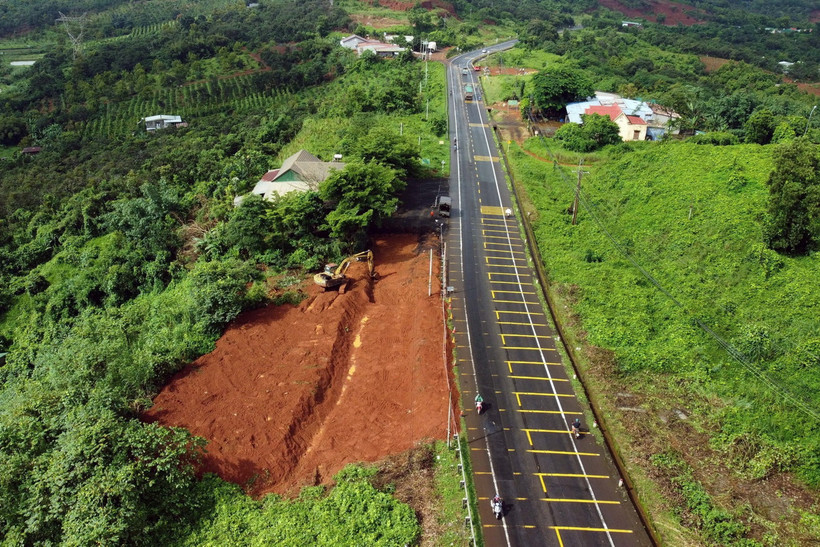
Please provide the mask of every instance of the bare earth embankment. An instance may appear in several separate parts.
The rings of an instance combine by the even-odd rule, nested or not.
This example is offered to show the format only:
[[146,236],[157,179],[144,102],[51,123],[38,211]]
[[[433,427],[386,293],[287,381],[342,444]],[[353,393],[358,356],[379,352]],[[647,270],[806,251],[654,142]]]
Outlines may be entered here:
[[[266,493],[296,494],[301,486],[328,483],[336,472],[350,462],[373,462],[404,451],[427,439],[445,439],[448,415],[448,385],[443,314],[437,286],[439,263],[434,254],[439,242],[434,238],[410,234],[379,237],[373,246],[379,280],[368,279],[365,263],[354,262],[347,272],[352,281],[346,293],[325,292],[311,283],[304,286],[308,296],[299,306],[271,306],[243,314],[229,326],[213,352],[196,360],[171,380],[157,396],[144,418],[170,426],[181,426],[208,440],[202,470],[239,484],[254,496]],[[433,249],[433,295],[428,297],[429,251]]]

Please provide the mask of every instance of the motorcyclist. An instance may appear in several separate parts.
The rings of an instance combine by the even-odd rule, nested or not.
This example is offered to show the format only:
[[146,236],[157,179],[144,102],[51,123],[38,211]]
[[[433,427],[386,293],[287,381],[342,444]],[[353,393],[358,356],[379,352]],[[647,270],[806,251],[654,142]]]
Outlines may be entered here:
[[571,429],[573,434],[576,438],[580,438],[580,431],[581,423],[580,419],[576,418],[572,423],[571,425]]
[[481,413],[483,406],[483,397],[479,394],[477,394],[475,398],[476,411],[477,409],[478,413]]
[[501,518],[503,511],[503,502],[501,497],[496,493],[494,497],[491,500],[491,507],[496,518]]

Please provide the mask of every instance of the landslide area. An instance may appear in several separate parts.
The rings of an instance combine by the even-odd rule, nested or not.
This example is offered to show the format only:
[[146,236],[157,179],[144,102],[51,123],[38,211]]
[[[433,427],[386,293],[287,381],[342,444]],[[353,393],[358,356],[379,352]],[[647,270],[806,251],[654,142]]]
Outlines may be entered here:
[[[368,278],[366,263],[353,262],[347,273],[351,279],[346,292],[324,291],[311,283],[306,286],[307,298],[299,305],[272,306],[244,313],[229,326],[212,353],[203,356],[178,373],[154,399],[154,404],[144,415],[144,420],[187,429],[208,441],[201,469],[243,486],[253,496],[272,492],[294,496],[302,486],[328,483],[333,475],[348,463],[377,461],[412,448],[424,440],[446,437],[451,372],[446,365],[446,340],[443,311],[437,288],[440,261],[436,256],[438,241],[435,237],[403,234],[379,236],[373,244],[378,280]],[[427,296],[431,250],[433,254],[432,296]]]

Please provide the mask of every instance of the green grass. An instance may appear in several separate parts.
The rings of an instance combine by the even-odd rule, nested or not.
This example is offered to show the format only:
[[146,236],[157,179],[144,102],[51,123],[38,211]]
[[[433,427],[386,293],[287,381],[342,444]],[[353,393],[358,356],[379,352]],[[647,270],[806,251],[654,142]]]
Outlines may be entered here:
[[460,483],[462,476],[458,468],[459,461],[458,452],[458,446],[454,441],[449,449],[446,442],[438,441],[435,445],[436,461],[435,474],[436,492],[441,501],[437,518],[439,525],[440,534],[436,539],[435,544],[440,546],[457,545],[466,545],[470,536],[469,530],[464,524],[466,510],[461,506],[465,493]]
[[[815,311],[820,304],[820,256],[785,257],[766,250],[762,243],[762,223],[768,194],[765,183],[772,168],[771,147],[748,145],[717,147],[674,142],[619,145],[584,158],[583,201],[578,224],[572,227],[568,210],[573,200],[578,155],[561,150],[554,141],[530,139],[524,147],[542,158],[558,157],[559,166],[532,158],[514,145],[510,154],[516,180],[522,184],[535,207],[531,219],[554,290],[572,310],[576,341],[613,351],[617,376],[651,405],[678,405],[688,413],[693,430],[710,436],[713,453],[732,468],[735,480],[755,481],[788,470],[812,486],[820,480],[815,452],[820,444],[813,419],[784,397],[791,397],[808,408],[818,408],[820,390],[814,370],[797,364],[811,362],[818,329]],[[700,320],[745,356],[745,366],[733,358],[695,322]],[[762,519],[766,526],[779,526],[778,533],[789,535],[787,523],[773,523]],[[653,281],[681,303],[680,307],[655,287]],[[595,387],[606,394],[606,384]]]
[[564,62],[561,56],[549,53],[542,50],[524,49],[517,47],[500,53],[490,54],[479,64],[496,67],[499,66],[539,70],[544,68],[549,64],[557,62]]

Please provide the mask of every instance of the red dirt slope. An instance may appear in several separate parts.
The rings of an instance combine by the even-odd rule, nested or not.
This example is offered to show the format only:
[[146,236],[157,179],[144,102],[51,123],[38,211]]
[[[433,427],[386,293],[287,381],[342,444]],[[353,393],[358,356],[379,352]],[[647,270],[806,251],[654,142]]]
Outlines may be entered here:
[[[423,439],[445,438],[448,413],[448,374],[444,362],[446,352],[442,308],[434,277],[433,296],[428,297],[429,250],[438,247],[435,239],[420,241],[417,235],[391,235],[377,240],[374,249],[378,281],[369,280],[364,263],[353,263],[347,273],[353,280],[345,294],[326,292],[311,284],[308,298],[299,306],[272,306],[244,314],[231,324],[212,352],[196,360],[164,387],[144,419],[186,428],[209,441],[202,470],[213,472],[257,495],[272,492],[294,494],[300,486],[325,483],[348,462],[373,462],[411,447]],[[434,249],[434,276],[439,270]]]

